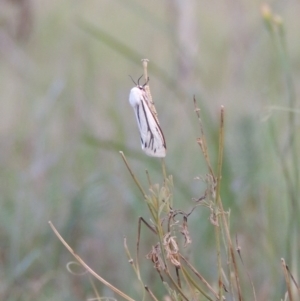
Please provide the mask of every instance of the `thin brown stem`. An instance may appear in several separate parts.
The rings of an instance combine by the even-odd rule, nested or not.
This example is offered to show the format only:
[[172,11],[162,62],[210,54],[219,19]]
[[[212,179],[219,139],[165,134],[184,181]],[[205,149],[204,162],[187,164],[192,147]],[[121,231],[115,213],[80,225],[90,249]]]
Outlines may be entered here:
[[125,299],[129,301],[135,301],[135,300],[131,298],[121,291],[107,281],[99,275],[86,264],[74,251],[67,243],[59,233],[52,223],[53,222],[49,221],[49,224],[55,234],[67,249],[75,258],[88,272],[105,285],[113,291]]
[[146,198],[146,194],[141,185],[137,179],[129,165],[129,164],[123,152],[122,151],[118,152],[120,153],[125,164],[132,177],[142,194],[144,198]]
[[287,288],[289,299],[289,301],[293,301],[294,300],[293,297],[291,287],[290,278],[288,273],[287,266],[285,262],[284,258],[281,258],[282,269],[283,269],[284,274]]

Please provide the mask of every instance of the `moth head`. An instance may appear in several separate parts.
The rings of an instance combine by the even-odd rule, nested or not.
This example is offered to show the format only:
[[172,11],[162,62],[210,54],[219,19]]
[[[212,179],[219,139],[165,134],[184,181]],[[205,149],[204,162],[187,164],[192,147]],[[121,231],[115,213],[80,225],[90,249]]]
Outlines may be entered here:
[[137,84],[130,75],[129,76],[138,89],[143,90],[144,90],[144,87],[148,84],[149,80],[149,77],[148,77],[146,82],[144,83],[146,84],[140,85],[139,82],[143,75],[141,75],[138,79]]

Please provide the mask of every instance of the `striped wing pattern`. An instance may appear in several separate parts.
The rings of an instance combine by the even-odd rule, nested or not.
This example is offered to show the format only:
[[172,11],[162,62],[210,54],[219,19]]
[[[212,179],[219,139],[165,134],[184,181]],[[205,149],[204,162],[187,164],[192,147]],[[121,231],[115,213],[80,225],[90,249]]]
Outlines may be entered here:
[[155,157],[165,157],[166,153],[166,145],[164,136],[157,119],[154,115],[150,108],[149,103],[147,98],[147,94],[143,86],[138,86],[131,89],[129,101],[134,110],[140,134],[141,146],[147,155]]

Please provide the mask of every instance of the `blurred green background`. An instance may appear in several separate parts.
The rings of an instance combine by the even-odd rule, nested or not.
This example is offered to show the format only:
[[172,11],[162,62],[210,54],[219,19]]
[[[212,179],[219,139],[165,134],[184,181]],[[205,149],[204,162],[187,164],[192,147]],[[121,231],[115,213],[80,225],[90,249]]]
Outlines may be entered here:
[[[154,183],[162,181],[160,161],[146,156],[141,150],[135,118],[128,101],[129,91],[134,86],[128,75],[136,79],[142,74],[141,58],[148,58],[151,91],[166,139],[168,150],[166,159],[167,171],[174,176],[174,206],[188,212],[193,206],[192,198],[200,197],[205,189],[204,183],[193,178],[207,173],[204,160],[196,141],[200,134],[192,100],[194,94],[200,107],[212,162],[216,166],[220,106],[225,105],[225,148],[222,184],[222,198],[225,209],[231,209],[232,236],[238,235],[245,266],[254,281],[258,300],[278,300],[284,296],[285,286],[279,258],[284,257],[295,277],[299,277],[300,258],[299,161],[299,80],[300,74],[299,1],[267,1],[277,16],[262,16],[262,1],[245,0],[235,1],[145,1],[129,0],[67,1],[7,0],[0,3],[0,133],[1,137],[0,164],[0,300],[84,300],[95,296],[87,276],[74,276],[65,267],[73,258],[57,239],[47,223],[51,220],[66,240],[87,263],[104,278],[138,300],[142,291],[123,249],[123,235],[127,237],[129,246],[134,255],[138,216],[149,217],[146,207],[119,154],[120,149],[124,152],[141,183],[147,188],[146,168]],[[211,283],[217,284],[215,243],[208,209],[200,206],[188,220],[193,243],[188,252],[192,262]],[[144,282],[161,298],[166,293],[151,263],[145,259],[141,262]],[[240,264],[243,295],[252,298],[251,287],[244,267]],[[153,235],[143,228],[142,259],[154,242]],[[97,288],[102,296],[115,296],[97,281]]]

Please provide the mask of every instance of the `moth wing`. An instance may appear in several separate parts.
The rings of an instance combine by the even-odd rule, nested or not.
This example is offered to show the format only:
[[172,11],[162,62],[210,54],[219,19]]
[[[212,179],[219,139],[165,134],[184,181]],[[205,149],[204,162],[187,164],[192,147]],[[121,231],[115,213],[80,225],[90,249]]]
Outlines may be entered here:
[[162,131],[159,125],[157,120],[150,109],[146,99],[145,98],[145,92],[137,88],[133,88],[131,91],[129,100],[134,110],[140,133],[141,142],[141,146],[147,155],[155,157],[166,157],[166,145],[164,136]]
[[157,121],[149,107],[146,102],[142,101],[142,105],[138,108],[146,114],[140,114],[144,117],[146,116],[145,120],[140,128],[141,142],[142,149],[146,152],[147,155],[157,157],[165,157],[166,153],[166,145],[164,136],[162,131]]

